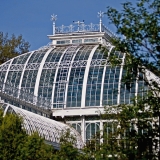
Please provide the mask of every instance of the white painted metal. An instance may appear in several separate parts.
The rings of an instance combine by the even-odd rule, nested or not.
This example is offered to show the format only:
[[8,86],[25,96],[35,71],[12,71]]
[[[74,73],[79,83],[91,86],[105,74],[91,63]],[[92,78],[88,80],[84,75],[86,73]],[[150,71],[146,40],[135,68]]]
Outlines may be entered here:
[[[102,20],[100,20],[100,24],[94,24],[92,23],[88,25],[85,25],[84,23],[80,25],[73,25],[65,26],[63,25],[59,27],[55,27],[55,33],[54,35],[62,34],[73,33],[85,33],[89,32],[90,33],[94,31],[95,32],[104,32],[111,37],[115,37],[115,34],[108,29],[107,27],[102,24]],[[75,22],[78,23],[83,23],[81,22],[77,21],[79,22]],[[101,13],[103,13],[102,11]]]
[[85,116],[82,116],[81,119],[82,119],[81,124],[81,134],[83,142],[85,142],[85,138],[86,140],[85,135]]
[[53,15],[55,14],[51,15],[51,19],[53,22],[53,36],[56,32],[55,27],[56,26],[55,23],[57,19],[57,15]]
[[9,64],[5,77],[4,82],[5,84],[8,76],[9,70],[10,72],[10,67],[14,59],[14,58],[10,60],[10,64]]
[[67,97],[66,88],[69,81],[67,81],[67,77],[69,79],[68,75],[69,73],[70,68],[72,64],[71,65],[72,60],[75,55],[77,50],[77,46],[72,46],[69,48],[68,49],[64,55],[62,61],[61,59],[60,68],[60,73],[59,71],[60,81],[55,83],[58,83],[57,96],[56,98],[59,99],[61,99],[60,101],[58,100],[59,101],[55,103],[57,103],[57,108],[59,108],[59,104],[61,109],[63,105],[63,109],[65,107],[66,103],[65,98],[65,94]]
[[[14,59],[11,59],[8,67],[7,70],[4,81],[3,88],[2,90],[6,89],[5,88],[5,84],[7,80],[8,74],[10,70],[11,65]],[[4,65],[5,65],[5,64],[4,63]]]
[[118,87],[118,91],[117,100],[117,104],[120,104],[120,96],[121,82],[122,78],[123,68],[125,57],[126,54],[124,52],[122,62],[120,70],[119,78]]
[[93,56],[95,52],[98,47],[98,45],[96,45],[92,50],[89,56],[86,67],[84,75],[83,84],[82,93],[81,104],[81,108],[84,108],[85,107],[85,103],[86,91],[88,76],[89,70],[92,59]]
[[137,97],[138,93],[138,87],[139,75],[139,71],[136,78],[135,91],[135,97]]
[[[100,136],[103,137],[103,129],[104,129],[103,125],[103,121],[100,121]],[[103,138],[101,138],[100,141],[100,143],[103,143]]]
[[[80,29],[80,25],[84,26],[84,23],[85,22],[76,21],[78,22],[74,22],[75,25],[76,23],[78,27],[77,30],[79,33]],[[84,28],[83,26],[82,30],[83,32]]]
[[[102,101],[103,101],[104,80],[105,80],[105,73],[106,73],[106,65],[108,65],[106,64],[108,60],[108,57],[109,57],[110,53],[114,46],[112,46],[110,45],[109,47],[110,47],[109,52],[108,52],[108,57],[107,57],[106,63],[105,63],[104,70],[103,70],[103,75],[102,75],[102,83],[101,83],[100,107],[102,107]],[[107,47],[108,47],[108,46]]]
[[102,32],[102,18],[104,14],[104,12],[100,12],[102,11],[98,12],[98,15],[100,19],[100,25],[99,23],[100,27],[100,32]]
[[75,116],[90,115],[99,115],[103,113],[104,113],[104,108],[102,107],[100,108],[95,107],[91,108],[78,108],[70,109],[58,110],[54,110],[53,114],[52,115],[56,117],[57,116],[62,116],[60,117],[69,116]]
[[[51,104],[53,105],[54,100],[55,86],[56,81],[57,77],[60,64],[62,59],[68,48],[67,47],[61,56],[60,59],[58,63],[58,66],[57,66],[55,74],[54,79],[53,85],[52,92]],[[53,109],[53,106],[51,106],[51,109]]]
[[153,83],[154,80],[159,86],[160,84],[160,77],[157,76],[153,73],[147,69],[144,69],[144,72],[147,79],[149,83]]
[[34,96],[36,96],[37,98],[38,94],[39,84],[42,71],[44,65],[47,58],[49,54],[54,48],[50,48],[45,54],[40,64],[40,67],[39,67],[36,79],[34,91]]

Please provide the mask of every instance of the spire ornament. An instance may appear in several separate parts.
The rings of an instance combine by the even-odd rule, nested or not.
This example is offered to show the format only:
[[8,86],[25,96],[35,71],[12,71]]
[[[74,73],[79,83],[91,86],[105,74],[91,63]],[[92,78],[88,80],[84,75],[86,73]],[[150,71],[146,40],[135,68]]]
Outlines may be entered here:
[[57,15],[53,15],[55,14],[51,15],[51,21],[53,21],[53,35],[55,35],[55,30],[56,26],[55,23],[57,19]]
[[102,32],[102,17],[104,16],[104,12],[100,12],[102,11],[98,12],[98,16],[100,19],[100,25],[99,23],[100,27],[100,32]]

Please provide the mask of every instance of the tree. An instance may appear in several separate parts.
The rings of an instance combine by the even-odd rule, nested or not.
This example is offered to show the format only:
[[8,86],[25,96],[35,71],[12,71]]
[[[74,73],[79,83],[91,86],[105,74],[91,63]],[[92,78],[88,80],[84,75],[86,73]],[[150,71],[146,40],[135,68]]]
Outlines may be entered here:
[[26,134],[24,130],[23,130],[21,125],[22,119],[21,119],[14,115],[8,115],[4,117],[3,116],[3,112],[1,111],[0,117],[1,115],[0,130],[0,159],[4,160],[11,159],[15,159],[18,153],[18,149],[20,145],[22,145],[27,135]]
[[4,63],[5,62],[14,57],[27,52],[30,50],[28,50],[30,46],[28,42],[27,42],[23,39],[22,35],[16,37],[14,34],[13,34],[10,39],[8,36],[8,33],[4,34],[3,32],[0,32],[0,64]]
[[22,126],[23,120],[22,118],[17,116],[17,115],[12,114],[8,114],[4,117],[3,118],[3,113],[4,112],[0,111],[0,159],[3,160],[21,160],[25,159],[32,160],[38,160],[36,159],[43,160],[49,160],[53,158],[54,150],[52,146],[45,144],[44,139],[42,139],[37,133],[31,134],[33,135],[28,135]]
[[[133,67],[140,69],[140,71],[142,71],[144,67],[148,69],[158,76],[159,76],[160,64],[160,36],[159,32],[160,28],[160,5],[158,0],[138,0],[136,4],[136,6],[129,2],[122,4],[123,8],[122,12],[118,12],[117,10],[110,7],[108,7],[107,15],[111,22],[112,23],[116,26],[117,30],[117,34],[119,35],[119,38],[116,38],[112,39],[112,42],[115,47],[115,49],[122,52],[123,53],[127,53],[127,58],[130,60],[126,61],[126,65],[129,69],[129,65],[132,64],[130,68],[131,69],[133,69]],[[133,73],[137,74],[136,69],[132,71],[130,72]]]
[[33,133],[32,135],[27,137],[27,139],[26,139],[24,144],[22,145],[21,146],[19,157],[20,159],[35,160],[49,160],[53,159],[55,150],[54,151],[53,147],[44,143],[44,139],[43,139],[40,137],[39,137],[38,133]]
[[[106,13],[112,24],[116,25],[118,37],[112,39],[111,43],[115,46],[115,50],[121,51],[121,52],[126,54],[125,61],[123,65],[125,72],[123,79],[124,84],[128,87],[128,89],[132,87],[132,83],[136,80],[144,79],[146,82],[149,87],[149,91],[145,91],[147,95],[142,97],[138,95],[133,100],[133,105],[122,104],[118,106],[114,107],[108,107],[106,111],[106,118],[113,120],[112,122],[117,124],[117,130],[109,135],[104,132],[103,137],[103,141],[107,143],[102,143],[97,151],[97,155],[102,158],[106,155],[106,158],[112,157],[119,159],[131,159],[135,160],[140,159],[160,159],[160,151],[158,146],[160,145],[160,125],[160,98],[159,96],[160,86],[154,78],[150,77],[150,80],[145,79],[143,77],[141,73],[146,74],[146,70],[150,70],[157,79],[160,75],[160,33],[159,35],[160,27],[160,5],[159,0],[139,0],[135,5],[130,2],[122,3],[123,9],[122,11],[117,11],[116,9],[109,7]],[[122,65],[122,61],[115,55],[111,53],[109,59],[113,66],[118,65]],[[117,114],[108,114],[110,110],[115,109],[117,112]],[[108,152],[103,152],[105,148]]]
[[68,160],[91,160],[91,158],[88,154],[85,149],[79,150],[73,145],[76,144],[76,138],[72,135],[70,134],[70,130],[66,130],[68,131],[62,133],[60,140],[60,150],[56,152],[53,159],[56,160],[65,160],[63,159]]

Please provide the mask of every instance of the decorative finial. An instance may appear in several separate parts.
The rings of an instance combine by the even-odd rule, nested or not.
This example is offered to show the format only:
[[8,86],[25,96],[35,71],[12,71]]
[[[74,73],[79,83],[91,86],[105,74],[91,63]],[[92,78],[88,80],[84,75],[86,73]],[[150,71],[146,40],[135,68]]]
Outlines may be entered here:
[[53,21],[53,35],[55,34],[55,30],[56,26],[55,28],[55,22],[57,19],[57,15],[53,15],[55,14],[51,15],[51,21]]
[[98,16],[101,20],[102,18],[104,14],[105,13],[101,11],[99,13],[98,11]]
[[51,15],[51,21],[54,21],[54,23],[57,19],[57,15],[53,15],[55,14]]
[[100,12],[102,11],[98,12],[98,16],[100,19],[100,32],[102,32],[102,18],[104,14],[104,12]]
[[73,23],[78,25],[78,33],[79,31],[80,24],[81,25],[85,24],[84,23],[84,19],[82,22],[78,21],[77,22],[73,21]]

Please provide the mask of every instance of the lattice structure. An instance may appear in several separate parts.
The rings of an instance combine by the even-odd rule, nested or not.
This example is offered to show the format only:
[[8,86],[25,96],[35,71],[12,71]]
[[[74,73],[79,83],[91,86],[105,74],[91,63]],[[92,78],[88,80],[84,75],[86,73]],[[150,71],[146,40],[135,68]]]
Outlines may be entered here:
[[5,104],[2,106],[4,109],[4,117],[7,112],[15,114],[23,118],[23,126],[28,134],[31,134],[35,132],[39,132],[37,133],[46,140],[53,143],[53,145],[57,146],[60,142],[60,138],[62,134],[66,132],[68,130],[70,130],[71,135],[73,135],[76,139],[77,140],[75,144],[76,147],[80,149],[81,148],[85,145],[84,144],[81,137],[77,131],[67,125],[60,122],[55,121],[50,119],[30,112],[14,106],[9,104]]

